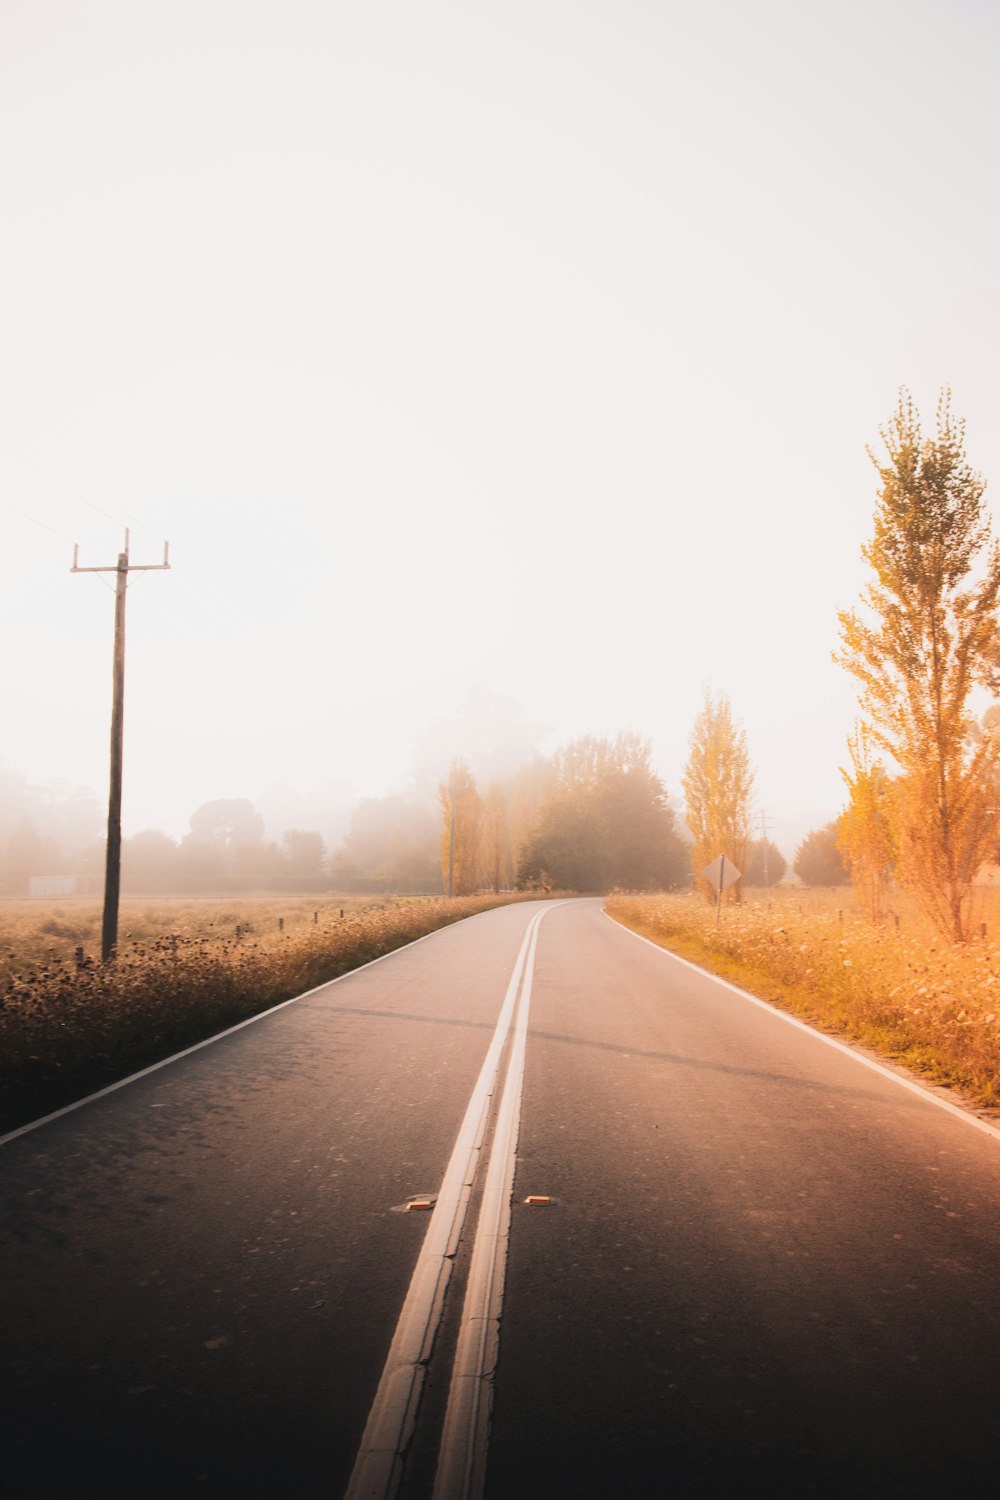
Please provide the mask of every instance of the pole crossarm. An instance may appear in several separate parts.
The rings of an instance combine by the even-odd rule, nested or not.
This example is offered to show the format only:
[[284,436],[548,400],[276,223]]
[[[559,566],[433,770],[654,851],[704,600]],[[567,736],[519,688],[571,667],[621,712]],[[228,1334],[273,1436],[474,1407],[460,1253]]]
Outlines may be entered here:
[[[163,563],[152,565],[138,565],[128,561],[129,541],[129,534],[126,530],[124,555],[126,559],[126,571],[146,571],[169,570],[171,566],[169,560],[169,542],[164,542]],[[90,566],[82,567],[78,565],[79,545],[74,543],[74,560],[70,571],[74,573],[92,573],[117,572],[120,566],[120,561],[106,566]]]

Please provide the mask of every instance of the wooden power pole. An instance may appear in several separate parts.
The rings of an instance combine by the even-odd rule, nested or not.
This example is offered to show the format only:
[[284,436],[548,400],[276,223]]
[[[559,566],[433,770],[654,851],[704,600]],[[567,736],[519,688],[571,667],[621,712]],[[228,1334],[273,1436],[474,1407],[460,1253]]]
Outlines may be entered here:
[[102,940],[102,961],[106,962],[116,956],[121,867],[121,807],[122,799],[125,655],[125,611],[128,571],[148,571],[169,569],[169,543],[164,543],[163,563],[156,565],[134,565],[129,562],[129,533],[126,529],[124,550],[119,554],[116,565],[101,567],[79,567],[78,562],[79,547],[75,545],[72,572],[116,572],[115,624],[113,662],[113,690],[110,751],[110,780]]

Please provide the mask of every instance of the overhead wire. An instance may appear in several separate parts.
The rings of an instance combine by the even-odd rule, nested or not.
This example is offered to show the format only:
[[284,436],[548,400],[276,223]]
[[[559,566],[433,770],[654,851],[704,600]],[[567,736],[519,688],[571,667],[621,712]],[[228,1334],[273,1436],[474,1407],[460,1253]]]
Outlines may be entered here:
[[[83,483],[58,461],[43,453],[29,440],[20,434],[13,433],[4,424],[0,424],[0,435],[10,444],[14,445],[14,456],[36,469],[75,500],[114,522],[128,521],[155,537],[162,537],[162,531],[155,529],[140,517],[121,507],[114,507],[116,514],[90,497],[86,492],[93,488]],[[17,449],[25,450],[18,454]]]

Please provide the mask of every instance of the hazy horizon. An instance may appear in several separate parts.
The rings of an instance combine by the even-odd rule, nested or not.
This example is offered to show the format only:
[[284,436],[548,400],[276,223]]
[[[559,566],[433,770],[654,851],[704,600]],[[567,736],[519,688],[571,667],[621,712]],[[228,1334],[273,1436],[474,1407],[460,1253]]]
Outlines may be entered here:
[[[832,662],[837,612],[858,600],[878,478],[866,455],[906,384],[931,428],[939,389],[950,383],[973,466],[1000,484],[992,163],[1000,116],[994,81],[1000,12],[986,3],[650,4],[388,5],[97,0],[83,10],[54,0],[9,0],[0,19],[3,361],[0,365],[0,608],[5,640],[0,766],[43,786],[62,778],[106,801],[114,577],[70,574],[75,542],[82,566],[113,565],[128,526],[133,563],[158,563],[169,539],[172,571],[133,574],[128,599],[124,835],[154,826],[178,838],[201,803],[286,788],[292,805],[332,811],[444,775],[452,755],[494,757],[627,729],[644,737],[680,817],[680,775],[706,684],[728,695],[744,727],[770,834],[785,855],[839,812],[855,686]],[[463,710],[471,695],[496,706],[494,746]]]

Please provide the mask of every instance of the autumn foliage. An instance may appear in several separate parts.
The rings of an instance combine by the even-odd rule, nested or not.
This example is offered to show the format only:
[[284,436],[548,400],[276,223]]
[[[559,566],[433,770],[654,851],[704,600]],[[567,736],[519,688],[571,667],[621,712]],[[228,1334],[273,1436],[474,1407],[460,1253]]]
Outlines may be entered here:
[[[694,840],[693,863],[697,886],[708,901],[714,903],[717,895],[700,872],[722,854],[741,872],[745,871],[750,837],[750,798],[754,777],[747,748],[745,732],[735,718],[728,697],[706,691],[703,705],[691,733],[689,757],[682,777],[688,824]],[[740,880],[727,892],[727,900],[739,900],[743,891]]]
[[[938,932],[957,942],[969,938],[972,882],[994,839],[1000,810],[993,787],[1000,754],[1000,734],[977,735],[968,700],[976,685],[999,691],[998,603],[1000,599],[1000,550],[991,537],[983,502],[984,482],[970,467],[964,451],[964,424],[953,417],[947,390],[939,402],[935,437],[924,438],[913,402],[904,391],[891,421],[881,432],[887,457],[872,457],[881,479],[872,540],[861,550],[874,575],[863,595],[864,613],[845,611],[840,615],[842,648],[837,658],[859,681],[863,733],[873,746],[889,757],[891,786],[883,800],[896,878],[912,893]],[[861,779],[855,766],[847,839],[857,853],[875,767],[867,763]],[[853,866],[871,880],[871,860],[852,858]]]
[[[709,908],[691,895],[614,896],[606,908],[618,921],[819,1026],[870,1046],[939,1082],[955,1085],[980,1105],[1000,1107],[1000,944],[984,941],[959,946],[930,936],[920,908],[909,897],[894,898],[899,927],[894,920],[876,929],[854,909],[849,888],[842,892],[783,892],[727,909],[718,926]],[[1000,905],[992,905],[990,927],[1000,923]]]

